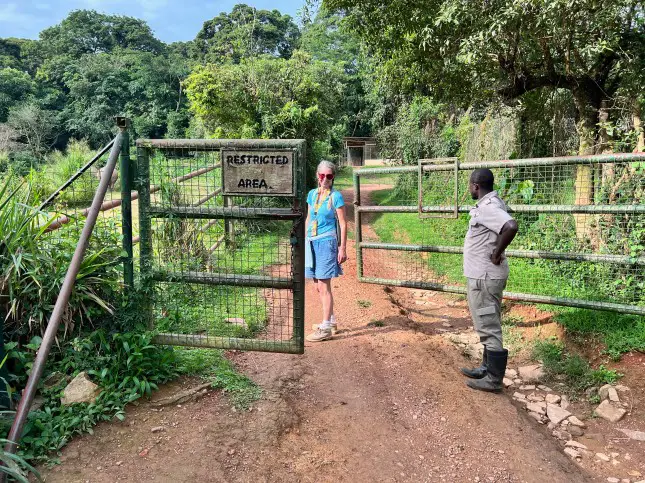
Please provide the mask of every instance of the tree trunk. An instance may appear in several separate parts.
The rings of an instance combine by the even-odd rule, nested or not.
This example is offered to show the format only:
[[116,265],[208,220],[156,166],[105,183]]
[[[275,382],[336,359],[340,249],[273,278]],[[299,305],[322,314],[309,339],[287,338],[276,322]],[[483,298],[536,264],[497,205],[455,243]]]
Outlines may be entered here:
[[641,118],[641,106],[639,102],[635,100],[634,104],[633,119],[634,128],[638,134],[637,141],[636,152],[645,152],[645,132]]
[[[599,150],[600,154],[608,154],[613,152],[613,148],[611,144],[612,139],[607,128],[610,121],[609,112],[609,102],[603,99],[599,112]],[[602,193],[602,202],[605,202],[606,196],[609,200],[610,204],[616,200],[612,200],[610,194],[614,185],[616,177],[616,167],[614,163],[608,163],[600,165]],[[606,236],[603,236],[603,232],[606,232],[609,227],[613,226],[615,220],[615,216],[610,214],[599,216],[594,216],[597,227],[592,239],[593,246],[602,249],[605,245]]]
[[[579,117],[576,127],[579,135],[579,155],[593,155],[595,152],[595,143],[597,130],[598,108],[594,106],[584,91],[577,89],[573,91],[574,99],[578,111]],[[589,165],[579,165],[576,170],[575,189],[575,197],[574,204],[579,205],[588,205],[592,204],[594,191],[593,188],[593,168]],[[587,242],[591,241],[593,231],[591,225],[591,217],[584,214],[574,214],[576,234],[580,241]]]

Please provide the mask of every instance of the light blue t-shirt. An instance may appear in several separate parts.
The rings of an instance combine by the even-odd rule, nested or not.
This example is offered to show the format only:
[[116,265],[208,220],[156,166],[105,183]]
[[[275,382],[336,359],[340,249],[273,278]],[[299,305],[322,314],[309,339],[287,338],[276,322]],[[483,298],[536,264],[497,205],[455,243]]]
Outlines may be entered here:
[[[332,189],[331,195],[331,203],[327,197],[320,207],[317,214],[314,213],[314,206],[316,202],[318,189],[313,189],[308,193],[307,200],[307,204],[309,205],[310,221],[309,225],[307,228],[307,236],[311,236],[311,226],[313,221],[317,220],[318,225],[317,230],[317,235],[336,230],[335,210],[345,205],[342,195],[339,191]],[[339,232],[336,236],[340,236]]]

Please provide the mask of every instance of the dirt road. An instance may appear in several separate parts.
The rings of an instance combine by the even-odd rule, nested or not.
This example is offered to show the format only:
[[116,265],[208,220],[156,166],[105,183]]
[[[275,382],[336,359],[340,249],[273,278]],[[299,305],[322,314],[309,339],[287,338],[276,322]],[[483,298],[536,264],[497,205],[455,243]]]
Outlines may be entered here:
[[[264,388],[264,397],[249,412],[235,412],[222,394],[212,393],[197,401],[153,412],[146,403],[129,410],[126,422],[100,425],[93,436],[85,436],[71,443],[63,453],[63,463],[45,474],[49,482],[173,481],[313,481],[544,482],[573,482],[594,481],[558,449],[557,442],[513,405],[508,395],[483,394],[468,389],[457,369],[467,362],[452,345],[436,334],[442,320],[455,320],[455,325],[464,325],[464,310],[448,306],[448,299],[438,295],[433,298],[443,318],[422,324],[410,320],[396,303],[397,294],[375,285],[358,284],[355,275],[354,247],[350,240],[350,259],[345,266],[345,276],[333,282],[340,332],[332,341],[307,345],[304,356],[255,353],[235,353],[231,355],[238,368]],[[307,286],[306,329],[321,319],[313,287]],[[164,425],[164,432],[152,433],[152,428]]]

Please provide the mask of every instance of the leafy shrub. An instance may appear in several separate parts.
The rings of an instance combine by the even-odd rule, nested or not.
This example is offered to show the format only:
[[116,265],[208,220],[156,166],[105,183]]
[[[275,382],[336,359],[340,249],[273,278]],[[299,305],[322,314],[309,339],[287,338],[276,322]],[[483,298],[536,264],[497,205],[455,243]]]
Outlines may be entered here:
[[[90,148],[86,141],[80,141],[72,140],[68,145],[65,152],[55,151],[50,154],[47,159],[47,165],[43,170],[44,175],[51,180],[53,186],[48,186],[48,192],[40,194],[46,197],[62,185],[69,179],[95,155],[94,151]],[[62,192],[57,201],[70,206],[90,206],[99,181],[94,172],[100,164],[98,160],[95,165],[75,180],[73,184]]]
[[[100,421],[107,421],[116,418],[123,421],[125,405],[157,389],[158,385],[177,376],[175,354],[172,350],[151,344],[152,333],[109,333],[104,330],[97,330],[84,337],[78,337],[63,346],[59,353],[53,354],[46,369],[46,374],[57,373],[64,376],[55,386],[39,389],[45,400],[42,409],[29,414],[19,452],[26,460],[45,461],[50,452],[60,450],[74,435],[92,431],[92,427]],[[86,371],[102,391],[94,403],[85,403],[63,406],[60,402],[61,392],[69,379],[82,371]]]
[[[67,226],[65,236],[57,237],[45,232],[49,223],[43,220],[43,215],[26,203],[29,193],[13,178],[7,178],[0,188],[0,306],[7,317],[5,327],[8,339],[27,338],[42,333],[61,287],[78,239],[80,227]],[[120,256],[120,246],[117,232],[110,225],[110,220],[98,224],[80,269],[71,299],[63,320],[66,333],[86,322],[90,322],[98,315],[111,310],[109,300],[119,287],[120,272],[115,265]]]
[[28,151],[21,151],[23,150],[10,153],[5,153],[0,155],[0,172],[11,172],[19,176],[23,176],[29,173],[32,168],[38,167],[39,163],[38,159]]

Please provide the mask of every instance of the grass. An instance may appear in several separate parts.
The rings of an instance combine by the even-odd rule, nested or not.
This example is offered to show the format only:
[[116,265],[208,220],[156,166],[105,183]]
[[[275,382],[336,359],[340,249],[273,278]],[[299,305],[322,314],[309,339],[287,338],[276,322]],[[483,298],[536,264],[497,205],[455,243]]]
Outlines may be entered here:
[[552,340],[538,340],[534,345],[532,354],[534,359],[542,361],[547,377],[563,379],[567,386],[577,392],[581,392],[590,387],[616,383],[622,375],[614,370],[607,369],[602,365],[597,369],[593,369],[590,365],[588,361],[578,354],[572,354],[566,351],[564,345],[560,342]]
[[517,328],[507,325],[502,325],[502,334],[504,345],[508,350],[511,357],[516,355],[523,350],[526,345],[523,338],[522,331]]
[[[160,284],[157,302],[157,317],[156,327],[160,330],[188,334],[204,334],[226,337],[252,337],[264,329],[269,321],[269,313],[262,289],[222,286],[212,286],[192,284],[171,284]],[[267,232],[252,236],[248,234],[237,238],[239,249],[232,251],[223,247],[213,254],[214,271],[225,271],[238,274],[262,274],[270,265],[285,263],[284,257],[289,252],[282,249],[285,245],[278,232]],[[186,270],[186,258],[182,258],[178,271]],[[233,318],[244,319],[244,324],[225,322]]]
[[334,180],[334,188],[338,190],[349,189],[353,188],[353,169],[350,167],[343,167],[337,170],[337,174]]
[[516,355],[524,349],[527,345],[524,339],[523,334],[521,329],[515,327],[516,324],[523,322],[523,317],[513,316],[506,314],[502,314],[502,333],[504,345],[509,351],[511,357]]
[[222,350],[185,348],[176,348],[176,354],[179,373],[198,376],[212,383],[214,388],[219,388],[227,394],[231,402],[237,409],[246,410],[257,400],[262,396],[262,390],[255,383],[245,376],[235,371],[231,362],[225,358]]

